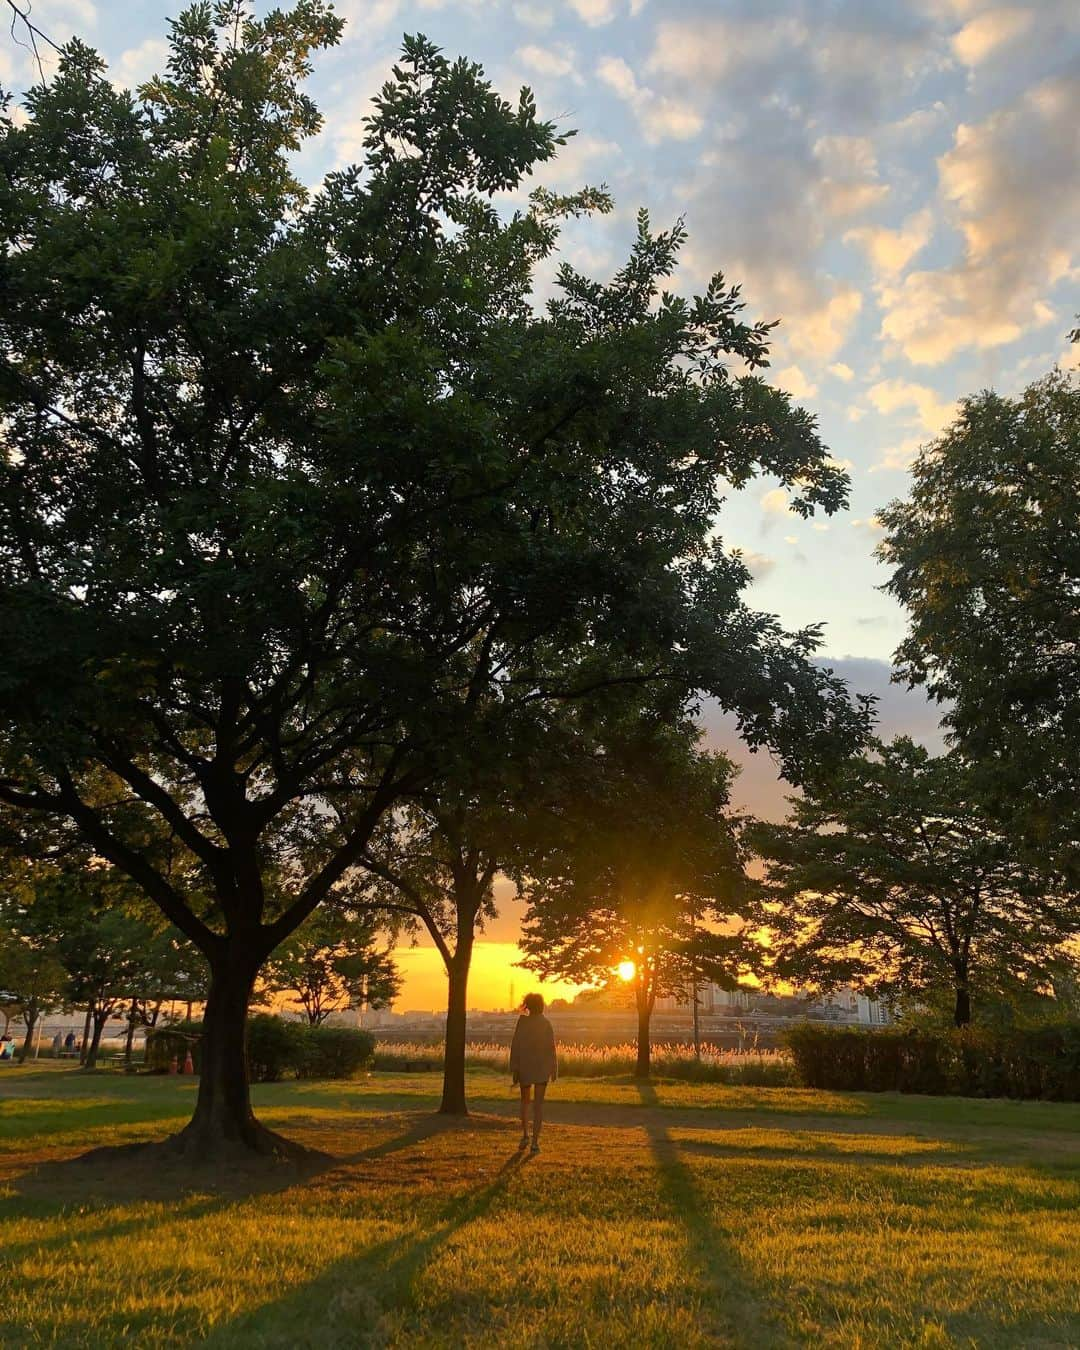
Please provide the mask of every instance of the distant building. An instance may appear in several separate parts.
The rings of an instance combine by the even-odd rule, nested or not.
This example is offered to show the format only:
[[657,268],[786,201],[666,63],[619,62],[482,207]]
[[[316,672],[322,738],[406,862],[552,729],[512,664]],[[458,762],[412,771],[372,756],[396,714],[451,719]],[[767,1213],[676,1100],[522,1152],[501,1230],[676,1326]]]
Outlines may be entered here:
[[[746,1011],[750,1009],[754,991],[743,989],[728,990],[711,983],[700,984],[697,991],[699,1011],[706,1014],[722,1014],[727,1011]],[[656,999],[655,1009],[662,1012],[691,1012],[690,997],[680,998],[673,995]]]
[[857,1011],[859,1023],[865,1025],[889,1025],[892,1021],[892,1016],[887,1006],[864,995],[857,995],[858,1007]]
[[[840,1023],[873,1026],[891,1024],[892,1018],[886,1005],[857,992],[853,987],[845,986],[811,998],[796,991],[786,997],[746,988],[723,989],[713,983],[704,983],[698,987],[698,1005],[700,1013],[707,1016],[740,1016],[752,1014],[786,1020],[796,1020],[808,1016]],[[691,1008],[689,997],[668,996],[656,1000],[656,1012],[690,1014]]]

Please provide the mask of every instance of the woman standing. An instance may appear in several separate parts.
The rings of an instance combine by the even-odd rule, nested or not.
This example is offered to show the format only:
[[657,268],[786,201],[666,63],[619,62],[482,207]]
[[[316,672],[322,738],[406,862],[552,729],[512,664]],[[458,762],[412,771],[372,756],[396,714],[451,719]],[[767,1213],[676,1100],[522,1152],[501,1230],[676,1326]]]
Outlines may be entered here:
[[531,1097],[533,1102],[533,1131],[530,1153],[535,1154],[540,1151],[539,1140],[542,1122],[543,1104],[547,1083],[557,1077],[557,1062],[554,1032],[549,1020],[543,1015],[544,1001],[541,995],[534,993],[524,996],[523,1005],[527,1014],[518,1018],[510,1049],[510,1066],[513,1082],[520,1087],[522,1135],[519,1148],[529,1146],[528,1123],[528,1109]]

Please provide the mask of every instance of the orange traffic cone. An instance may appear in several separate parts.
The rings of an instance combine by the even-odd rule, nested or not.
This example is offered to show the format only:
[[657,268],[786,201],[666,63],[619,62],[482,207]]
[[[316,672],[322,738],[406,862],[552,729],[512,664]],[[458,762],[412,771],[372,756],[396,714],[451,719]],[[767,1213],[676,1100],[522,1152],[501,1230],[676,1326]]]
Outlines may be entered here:
[[182,1072],[186,1074],[194,1074],[194,1067],[192,1054],[190,1048],[187,1049],[186,1055]]
[[168,1072],[171,1076],[177,1074],[178,1070],[178,1059],[176,1055],[173,1055],[169,1061]]

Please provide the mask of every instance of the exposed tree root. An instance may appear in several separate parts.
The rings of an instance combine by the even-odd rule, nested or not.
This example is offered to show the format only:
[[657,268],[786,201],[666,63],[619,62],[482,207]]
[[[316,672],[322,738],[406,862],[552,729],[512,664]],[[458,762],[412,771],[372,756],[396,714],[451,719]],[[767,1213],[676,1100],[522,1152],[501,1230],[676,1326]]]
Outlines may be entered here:
[[244,1132],[243,1138],[230,1138],[193,1124],[166,1139],[149,1143],[109,1146],[90,1150],[73,1161],[105,1166],[126,1161],[137,1162],[142,1167],[157,1164],[168,1171],[182,1166],[185,1172],[233,1172],[270,1171],[283,1168],[302,1173],[318,1170],[334,1162],[332,1155],[308,1147],[257,1124]]

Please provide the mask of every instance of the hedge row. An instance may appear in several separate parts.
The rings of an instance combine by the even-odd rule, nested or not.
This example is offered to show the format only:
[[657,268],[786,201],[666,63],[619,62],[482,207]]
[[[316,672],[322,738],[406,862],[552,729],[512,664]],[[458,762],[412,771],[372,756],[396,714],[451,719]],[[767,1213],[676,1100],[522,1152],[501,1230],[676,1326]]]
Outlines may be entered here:
[[[311,1025],[266,1014],[259,1014],[248,1019],[247,1044],[249,1076],[253,1082],[276,1082],[287,1076],[308,1079],[349,1079],[373,1060],[374,1038],[369,1032],[356,1028]],[[187,1052],[191,1051],[196,1074],[201,1067],[202,1023],[184,1023],[151,1032],[147,1039],[146,1064],[151,1071],[165,1072],[174,1055],[182,1065]]]
[[1080,1101],[1080,1023],[1001,1031],[978,1028],[937,1031],[906,1029],[843,1029],[804,1022],[784,1034],[800,1080],[805,1086],[824,1089],[898,1092],[1073,1101]]

